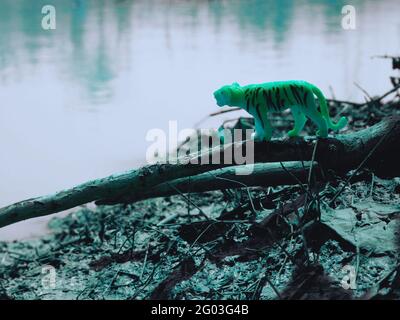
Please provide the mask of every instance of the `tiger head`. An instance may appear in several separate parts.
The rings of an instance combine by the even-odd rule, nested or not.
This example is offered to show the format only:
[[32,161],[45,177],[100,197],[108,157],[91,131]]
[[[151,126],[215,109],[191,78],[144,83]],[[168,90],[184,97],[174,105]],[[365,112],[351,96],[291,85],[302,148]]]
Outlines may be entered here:
[[216,100],[217,105],[220,107],[227,105],[230,106],[237,106],[240,99],[240,96],[242,92],[241,88],[239,84],[235,82],[234,84],[224,86],[214,92],[214,96]]

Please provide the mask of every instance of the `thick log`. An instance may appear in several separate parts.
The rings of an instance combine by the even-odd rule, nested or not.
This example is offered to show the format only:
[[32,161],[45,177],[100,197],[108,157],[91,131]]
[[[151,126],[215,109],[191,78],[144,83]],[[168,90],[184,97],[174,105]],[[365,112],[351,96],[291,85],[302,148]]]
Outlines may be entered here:
[[[222,161],[218,164],[203,164],[204,156],[195,155],[179,159],[180,163],[159,163],[150,165],[134,170],[85,183],[72,188],[51,195],[25,200],[0,209],[0,227],[31,218],[55,213],[93,201],[100,200],[119,202],[124,202],[135,194],[167,181],[198,174],[224,167],[244,164],[235,160],[229,163]],[[318,145],[315,151],[315,159],[322,168],[343,172],[357,168],[361,163],[379,175],[392,176],[400,176],[400,168],[398,164],[400,160],[399,146],[400,136],[400,117],[391,117],[369,128],[348,134],[339,135],[335,138],[318,139]],[[315,138],[276,140],[268,142],[258,142],[254,144],[254,162],[307,161],[311,160],[315,145]],[[224,154],[245,153],[248,140],[212,149],[208,155],[212,157],[219,156],[224,160]],[[198,160],[198,164],[193,164],[193,160]]]
[[[296,185],[300,183],[307,183],[308,179],[311,162],[303,162],[293,161],[295,162],[275,163],[257,163],[253,165],[236,166],[218,169],[193,176],[181,178],[159,184],[148,190],[140,191],[132,195],[130,199],[126,198],[126,202],[132,202],[152,198],[169,196],[184,193],[195,193],[225,189],[232,189],[248,187],[263,186]],[[318,180],[322,179],[321,171],[317,163],[314,162],[312,168],[313,177]],[[112,200],[108,201],[100,201],[95,204],[115,204]],[[245,175],[238,175],[237,172],[250,172],[251,169],[251,174]]]

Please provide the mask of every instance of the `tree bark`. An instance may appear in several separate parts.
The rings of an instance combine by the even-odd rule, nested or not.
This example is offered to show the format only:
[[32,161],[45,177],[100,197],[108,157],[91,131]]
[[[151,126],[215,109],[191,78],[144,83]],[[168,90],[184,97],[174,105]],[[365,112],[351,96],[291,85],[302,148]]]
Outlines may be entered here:
[[[311,162],[297,162],[273,163],[256,163],[253,167],[248,166],[236,166],[218,169],[193,176],[181,178],[165,182],[140,192],[133,194],[131,198],[125,198],[125,202],[133,202],[150,198],[162,197],[174,195],[182,193],[194,193],[225,189],[230,189],[259,186],[296,185],[300,183],[307,183]],[[322,177],[320,168],[315,161],[312,166],[312,172],[314,177],[319,181]],[[115,203],[112,199],[108,201],[104,200],[96,201],[96,204],[102,205],[107,204],[115,204],[121,202],[117,199]],[[250,172],[251,169],[251,174],[243,175],[238,175],[237,172]]]

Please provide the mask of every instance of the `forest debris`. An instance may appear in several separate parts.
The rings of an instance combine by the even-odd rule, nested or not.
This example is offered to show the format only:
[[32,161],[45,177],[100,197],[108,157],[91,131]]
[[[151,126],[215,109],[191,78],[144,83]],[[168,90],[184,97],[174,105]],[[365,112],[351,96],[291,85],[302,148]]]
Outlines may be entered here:
[[154,300],[158,300],[169,299],[171,291],[178,283],[191,278],[198,270],[202,266],[197,267],[192,257],[188,257],[181,262],[179,264],[170,275],[155,288],[150,296],[150,299]]
[[283,299],[290,300],[316,300],[314,299],[323,300],[335,300],[350,299],[352,293],[342,288],[338,288],[332,278],[328,276],[320,265],[311,265],[304,268],[299,268],[295,273],[292,280],[288,285],[284,292],[281,293]]
[[[360,248],[361,252],[365,253],[369,252],[374,255],[391,254],[395,254],[399,250],[397,240],[397,232],[399,224],[397,219],[389,219],[386,221],[382,220],[382,215],[386,215],[389,217],[394,210],[399,210],[400,206],[395,206],[376,203],[376,202],[366,204],[364,203],[355,204],[351,207],[334,210],[328,207],[324,208],[321,220],[331,228],[335,230],[338,234],[356,247]],[[357,219],[357,212],[362,213]]]
[[[113,253],[108,256],[104,256],[101,258],[90,263],[89,266],[96,271],[102,270],[104,268],[108,266],[112,263],[125,263],[129,261],[139,261],[145,257],[146,251],[144,250],[136,251],[128,250],[122,253]],[[159,254],[153,254],[148,259],[155,262],[158,262],[160,258]]]
[[384,277],[378,282],[370,288],[367,291],[361,298],[362,300],[379,299],[399,299],[400,297],[399,291],[400,287],[400,263],[395,268],[386,273]]
[[232,226],[223,222],[213,221],[201,221],[199,222],[194,222],[187,224],[182,225],[179,230],[179,234],[181,238],[189,243],[193,244],[194,242],[203,243],[212,241],[225,234],[230,228]]

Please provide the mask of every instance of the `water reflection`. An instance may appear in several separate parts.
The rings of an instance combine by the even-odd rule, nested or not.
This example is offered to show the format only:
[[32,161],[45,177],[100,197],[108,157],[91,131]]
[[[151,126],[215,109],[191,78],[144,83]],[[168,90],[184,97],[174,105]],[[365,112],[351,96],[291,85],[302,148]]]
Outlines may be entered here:
[[[182,50],[172,46],[175,38],[184,36],[189,39],[201,32],[203,37],[206,29],[211,42],[220,43],[234,37],[237,50],[252,50],[257,58],[263,50],[273,48],[278,56],[286,54],[285,44],[294,28],[294,33],[304,32],[298,24],[304,19],[315,23],[314,32],[310,33],[308,40],[321,42],[321,39],[314,38],[315,34],[320,37],[326,33],[339,34],[344,32],[340,27],[341,7],[347,3],[341,0],[333,1],[315,0],[305,1],[283,0],[250,0],[168,1],[137,1],[123,0],[109,1],[89,0],[51,1],[57,10],[57,30],[53,32],[46,32],[40,28],[42,1],[16,0],[3,0],[0,5],[0,27],[2,31],[0,38],[0,76],[3,82],[8,81],[15,75],[31,74],[34,65],[52,63],[61,75],[65,76],[82,90],[82,94],[94,104],[110,102],[115,92],[113,82],[136,56],[131,49],[136,48],[134,39],[136,31],[147,38],[143,31],[149,29],[160,30],[164,35],[164,53],[168,57],[168,50]],[[359,0],[352,3],[360,13],[371,1]],[[394,1],[387,1],[387,8],[393,5]],[[194,39],[191,46],[195,49],[196,44]],[[211,31],[206,26],[213,26]],[[266,42],[271,47],[265,48]],[[180,35],[175,34],[179,28]]]

